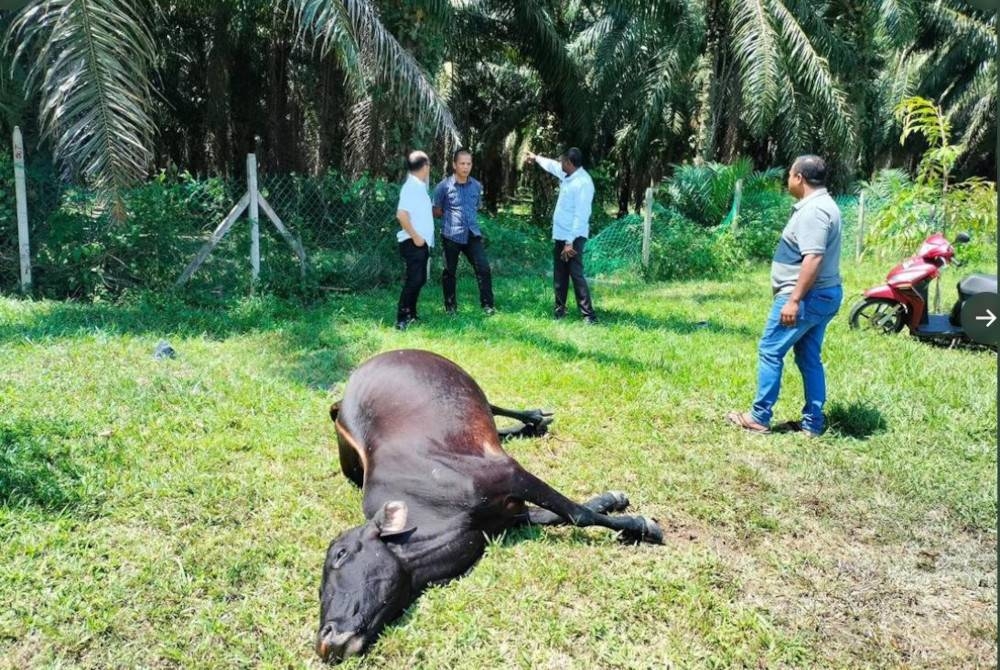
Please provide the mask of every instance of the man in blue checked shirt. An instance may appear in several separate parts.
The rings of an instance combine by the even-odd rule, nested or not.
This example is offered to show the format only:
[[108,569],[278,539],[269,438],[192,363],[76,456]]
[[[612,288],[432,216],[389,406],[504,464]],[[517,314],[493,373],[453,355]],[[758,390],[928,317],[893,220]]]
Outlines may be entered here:
[[526,157],[528,162],[533,162],[559,179],[561,184],[553,218],[553,282],[555,297],[554,317],[561,320],[565,315],[569,279],[572,278],[577,305],[587,324],[597,324],[597,318],[591,302],[588,284],[584,275],[583,259],[584,249],[589,233],[589,221],[595,189],[591,177],[582,166],[582,152],[574,146],[563,154],[559,162],[528,152]]
[[461,147],[453,155],[453,174],[441,181],[435,189],[433,198],[434,216],[442,218],[442,231],[445,265],[442,276],[445,312],[451,314],[457,313],[456,282],[456,272],[460,254],[464,254],[474,269],[478,285],[481,307],[487,316],[494,314],[494,298],[492,288],[491,268],[484,249],[481,231],[477,219],[482,192],[482,184],[470,176],[473,163],[471,151]]

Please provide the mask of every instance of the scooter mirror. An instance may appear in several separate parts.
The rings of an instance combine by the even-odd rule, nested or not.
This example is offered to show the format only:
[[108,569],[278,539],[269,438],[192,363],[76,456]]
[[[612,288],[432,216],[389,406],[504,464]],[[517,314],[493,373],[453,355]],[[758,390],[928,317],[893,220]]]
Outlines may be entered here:
[[968,233],[964,232],[960,232],[955,238],[957,243],[968,243],[971,239]]

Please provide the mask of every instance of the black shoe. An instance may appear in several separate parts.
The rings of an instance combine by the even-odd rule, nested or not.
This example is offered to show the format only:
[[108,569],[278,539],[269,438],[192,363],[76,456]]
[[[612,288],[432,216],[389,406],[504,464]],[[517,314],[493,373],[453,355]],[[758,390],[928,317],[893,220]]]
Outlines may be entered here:
[[565,312],[560,312],[556,311],[553,315],[554,320],[560,320],[564,319],[565,315]]
[[587,316],[589,317],[585,317],[585,323],[588,325],[598,325],[599,322],[596,316]]
[[483,313],[487,316],[492,316],[496,313],[495,309],[491,306],[485,306],[487,307],[483,307]]
[[417,317],[410,317],[410,318],[402,320],[396,322],[395,327],[397,330],[404,331],[410,327],[410,326],[418,324],[421,320]]

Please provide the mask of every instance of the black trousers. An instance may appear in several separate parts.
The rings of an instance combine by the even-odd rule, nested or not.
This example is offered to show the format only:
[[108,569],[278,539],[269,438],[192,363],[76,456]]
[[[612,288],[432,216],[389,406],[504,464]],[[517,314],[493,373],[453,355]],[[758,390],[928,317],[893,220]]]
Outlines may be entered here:
[[572,243],[573,248],[576,252],[575,256],[567,261],[562,259],[561,254],[566,244],[566,240],[555,240],[553,250],[553,281],[555,297],[555,305],[554,312],[555,316],[560,317],[565,315],[569,280],[572,279],[577,305],[582,315],[586,318],[596,318],[591,301],[588,284],[584,275],[583,259],[585,246],[587,240],[583,237],[577,237]]
[[456,287],[457,267],[460,255],[464,254],[474,269],[479,289],[480,305],[484,308],[494,306],[491,271],[481,237],[470,235],[467,242],[463,244],[444,238],[443,243],[445,266],[442,275],[442,283],[445,309],[457,308]]
[[399,243],[400,254],[404,261],[405,267],[404,283],[400,296],[397,309],[397,322],[404,321],[417,317],[417,303],[421,289],[427,280],[427,272],[430,249],[426,242],[422,247],[418,247],[409,239]]

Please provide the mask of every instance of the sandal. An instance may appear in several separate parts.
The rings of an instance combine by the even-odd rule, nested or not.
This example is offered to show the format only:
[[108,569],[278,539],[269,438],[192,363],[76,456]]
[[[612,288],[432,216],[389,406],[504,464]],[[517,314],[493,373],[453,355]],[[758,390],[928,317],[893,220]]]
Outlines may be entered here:
[[748,413],[731,411],[727,413],[725,417],[727,421],[749,432],[759,434],[770,434],[770,429],[754,421]]

